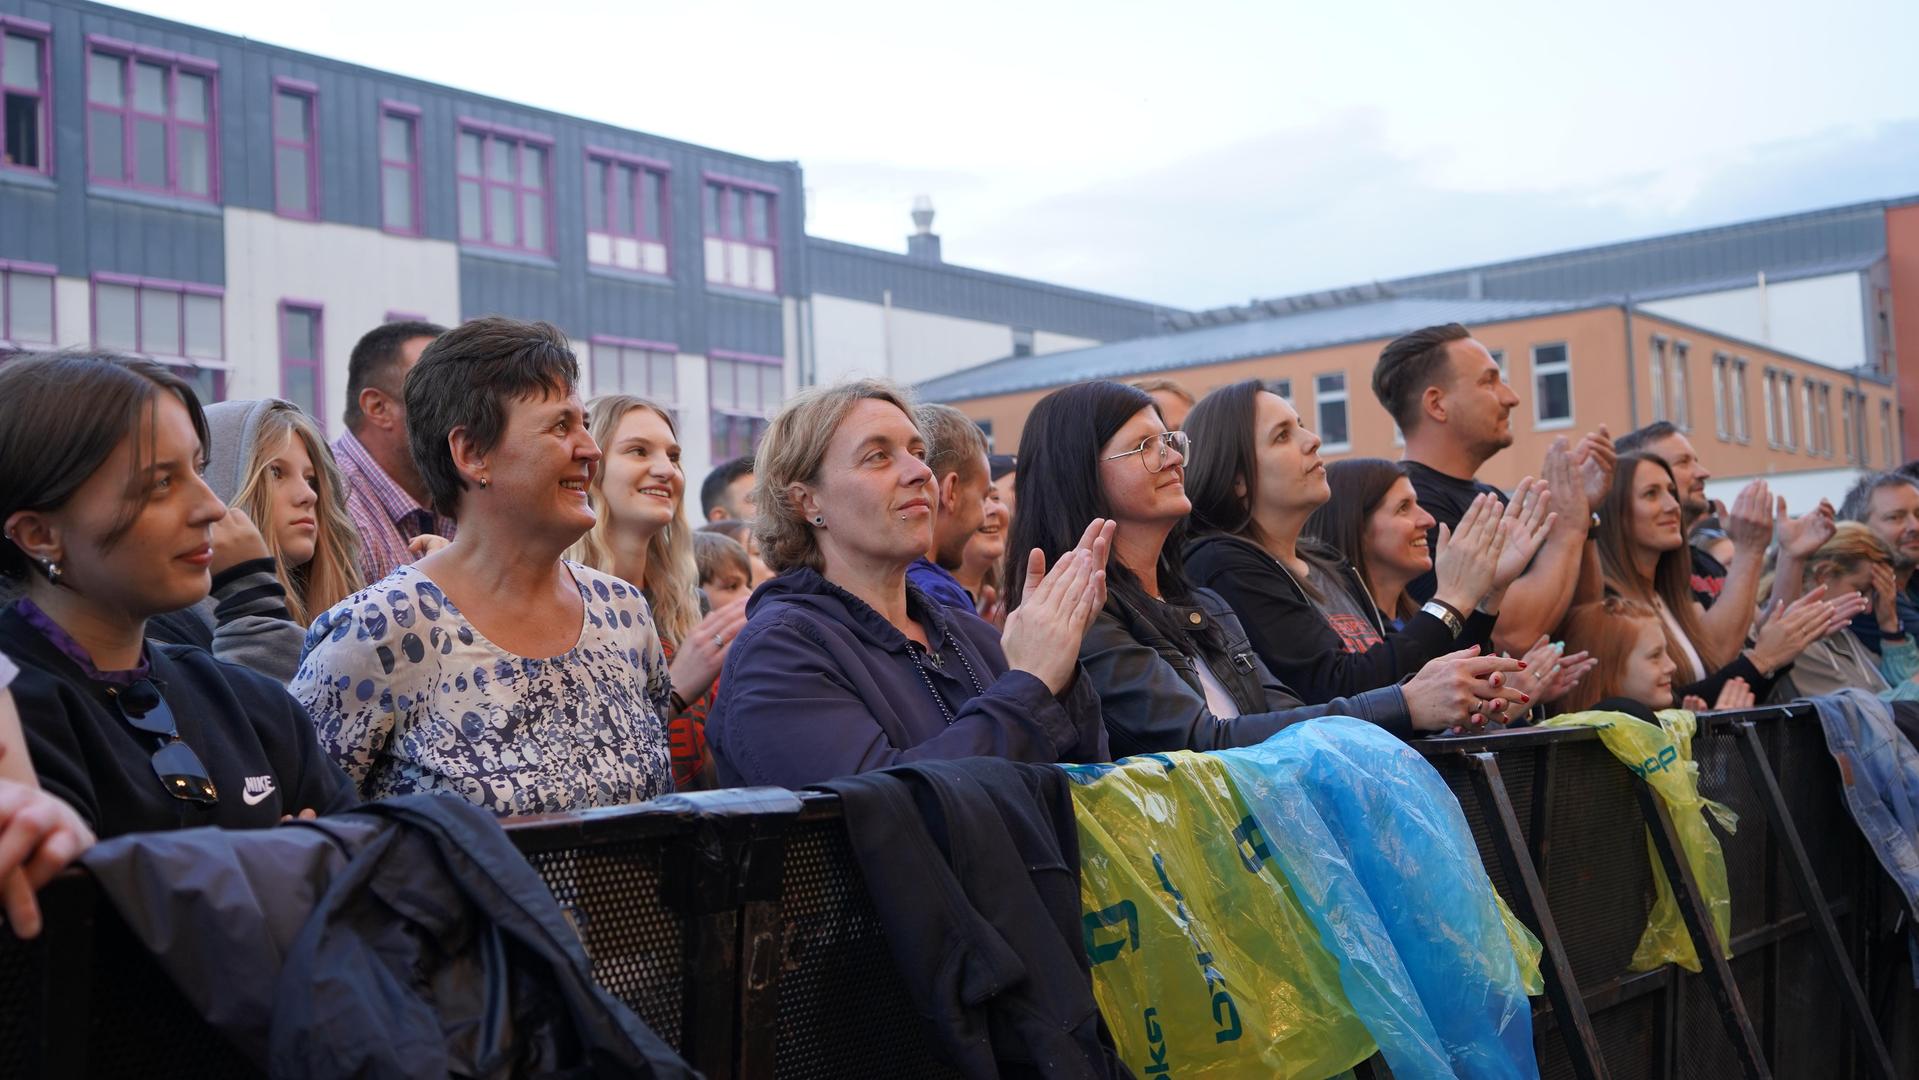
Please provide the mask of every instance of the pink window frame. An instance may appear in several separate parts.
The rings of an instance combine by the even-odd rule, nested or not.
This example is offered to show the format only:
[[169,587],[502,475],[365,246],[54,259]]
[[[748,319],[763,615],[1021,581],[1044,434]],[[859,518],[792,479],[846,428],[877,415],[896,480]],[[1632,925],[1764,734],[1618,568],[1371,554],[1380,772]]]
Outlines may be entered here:
[[[780,191],[777,187],[723,174],[707,172],[702,174],[701,218],[703,235],[769,250],[773,256],[774,279],[771,293],[779,293],[782,278],[779,257],[779,201]],[[740,229],[737,234],[729,229],[729,207],[744,195],[759,194],[767,197],[767,239],[755,240],[748,235],[747,215],[745,209],[740,212]],[[706,220],[704,203],[709,189],[718,189],[715,220],[710,227]],[[751,288],[747,286],[727,286],[734,288]]]
[[[57,267],[47,264],[0,259],[0,348],[22,349],[30,344],[55,347],[58,339]],[[13,314],[12,308],[11,277],[18,274],[45,277],[53,288],[50,293],[49,330],[52,339],[47,342],[24,343],[14,338],[11,325]]]
[[[707,367],[709,416],[759,421],[761,435],[777,407],[768,408],[762,400],[760,409],[752,410],[737,407],[723,408],[716,404],[718,399],[714,391],[716,367],[715,361],[722,361],[734,365],[754,365],[761,369],[770,367],[780,369],[783,385],[785,360],[780,357],[723,350],[709,350]],[[753,451],[751,445],[735,453],[730,446],[722,447],[719,425],[714,422],[710,441],[713,460],[719,462]],[[736,374],[734,384],[737,398],[738,383]],[[758,395],[758,380],[755,379],[755,394]]]
[[[605,189],[600,193],[608,235],[660,243],[666,250],[666,273],[670,274],[674,265],[670,223],[671,218],[670,165],[665,161],[589,145],[585,149],[588,177],[592,175],[592,164],[597,159],[609,164]],[[635,232],[623,233],[614,227],[615,190],[612,168],[621,165],[633,167],[641,173],[640,181],[636,186],[634,214]],[[658,234],[648,234],[643,226],[647,218],[643,213],[645,198],[644,176],[652,172],[658,183],[658,204],[654,218]]]
[[[52,176],[53,169],[54,140],[51,129],[53,116],[52,99],[54,87],[51,59],[51,26],[45,23],[0,14],[0,35],[11,33],[17,36],[37,38],[39,43],[38,60],[41,89],[37,93],[40,116],[40,168],[8,164],[0,160],[0,169],[37,175]],[[22,90],[0,87],[0,94],[26,94]],[[0,65],[4,64],[4,43],[0,41]]]
[[[381,194],[381,221],[383,231],[396,235],[419,236],[424,234],[423,203],[420,169],[420,129],[423,111],[418,107],[407,103],[383,99],[379,105],[378,117],[375,135],[377,152],[379,159],[379,190]],[[384,172],[388,167],[403,168],[408,172],[413,225],[411,229],[396,228],[387,224],[386,218]],[[389,116],[405,119],[410,125],[410,146],[411,160],[404,163],[385,157],[384,124]]]
[[[86,137],[89,153],[87,180],[92,183],[213,203],[219,202],[221,187],[219,132],[219,65],[214,61],[90,34],[86,39],[87,64],[82,75],[88,119]],[[136,117],[162,121],[166,131],[166,185],[159,187],[140,183],[134,150],[136,143]],[[122,118],[122,177],[107,177],[94,172],[91,157],[91,127],[95,113],[116,113]],[[206,131],[209,160],[207,193],[203,195],[180,190],[178,136],[182,127]],[[160,116],[137,111],[133,102],[132,63],[144,61],[167,67],[165,114]],[[177,81],[182,68],[208,79],[208,109],[206,122],[183,121],[171,115],[177,98]],[[91,64],[94,54],[113,56],[121,62],[121,107],[95,104],[90,94]]]
[[[459,234],[456,219],[456,234],[461,244],[550,257],[553,252],[554,192],[553,188],[554,140],[548,135],[462,117],[457,122],[455,155],[456,169],[456,209],[459,183],[472,180],[480,185],[480,238],[471,239]],[[492,203],[490,191],[497,188],[512,190],[517,243],[510,245],[490,241]],[[535,249],[524,244],[524,194],[539,194],[543,208],[543,246]],[[506,181],[492,179],[487,174],[488,146],[494,139],[513,144],[515,151],[512,178]],[[537,189],[524,186],[519,179],[522,174],[520,156],[528,145],[537,146],[544,154],[543,187]],[[478,175],[459,172],[458,137],[471,133],[482,138]]]
[[[324,343],[324,304],[316,301],[287,298],[279,301],[276,310],[276,333],[279,355],[279,396],[286,397],[286,374],[292,368],[305,368],[311,370],[313,375],[315,422],[326,428],[325,362]],[[312,314],[314,331],[312,344],[314,356],[310,358],[290,358],[286,334],[287,312],[298,310]]]
[[[674,359],[677,366],[678,344],[654,340],[627,338],[609,335],[592,335],[588,340],[593,349],[591,378],[588,383],[598,389],[599,385],[600,355],[598,350],[602,346],[665,353]],[[664,400],[651,393],[650,384],[646,393],[638,394],[665,407],[677,415],[680,410],[677,371],[676,365],[674,379],[674,393],[672,398]],[[634,392],[622,386],[619,392],[626,393]]]
[[[317,221],[321,215],[320,175],[318,166],[320,145],[319,88],[311,82],[285,77],[276,77],[273,82],[273,100],[269,115],[269,129],[273,154],[273,174],[276,215],[300,220]],[[279,172],[279,149],[300,149],[305,155],[308,206],[304,212],[281,206],[278,180]],[[304,98],[307,106],[308,137],[303,141],[282,136],[277,130],[278,102],[282,94]]]
[[425,315],[409,312],[389,310],[384,316],[384,323],[411,322],[426,322],[430,321]]

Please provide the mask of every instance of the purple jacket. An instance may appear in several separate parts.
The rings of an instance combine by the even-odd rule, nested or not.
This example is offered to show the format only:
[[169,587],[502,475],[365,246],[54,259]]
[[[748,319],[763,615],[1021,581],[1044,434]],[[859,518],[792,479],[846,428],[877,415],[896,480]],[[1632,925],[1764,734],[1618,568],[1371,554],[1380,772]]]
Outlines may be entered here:
[[759,587],[748,603],[749,620],[729,651],[706,729],[721,784],[798,786],[914,761],[990,756],[1030,762],[1099,762],[1111,759],[1096,694],[1083,676],[1057,698],[1034,675],[1008,670],[996,630],[976,616],[944,607],[908,585],[908,611],[924,628],[933,649],[921,649],[868,605],[804,567],[786,572]]

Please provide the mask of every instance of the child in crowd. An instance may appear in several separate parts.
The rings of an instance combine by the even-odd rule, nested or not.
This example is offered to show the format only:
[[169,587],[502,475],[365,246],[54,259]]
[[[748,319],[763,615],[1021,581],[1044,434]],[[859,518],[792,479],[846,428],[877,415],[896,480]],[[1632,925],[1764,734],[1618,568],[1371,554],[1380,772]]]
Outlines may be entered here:
[[[1621,709],[1626,701],[1654,710],[1674,707],[1676,664],[1668,650],[1665,628],[1657,612],[1649,605],[1615,596],[1573,608],[1561,628],[1567,649],[1587,652],[1598,664],[1560,700],[1557,712],[1579,712],[1594,709]],[[1755,702],[1752,690],[1742,677],[1727,678],[1711,707],[1715,709],[1751,708]],[[1677,704],[1697,712],[1707,708],[1707,702],[1691,695]]]
[[694,553],[697,566],[699,587],[705,595],[710,609],[716,610],[749,596],[752,590],[752,567],[747,549],[734,539],[720,532],[702,530],[694,534]]

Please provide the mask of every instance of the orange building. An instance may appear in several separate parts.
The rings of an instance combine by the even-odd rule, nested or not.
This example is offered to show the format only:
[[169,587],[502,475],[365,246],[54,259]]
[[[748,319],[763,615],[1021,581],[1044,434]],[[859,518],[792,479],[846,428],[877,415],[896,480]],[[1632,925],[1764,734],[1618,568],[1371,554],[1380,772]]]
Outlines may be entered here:
[[1514,445],[1482,469],[1481,478],[1505,488],[1537,469],[1552,440],[1607,425],[1615,436],[1661,418],[1688,430],[1707,467],[1723,478],[1890,467],[1901,462],[1897,394],[1891,382],[1856,370],[1842,370],[1621,303],[1413,299],[1399,298],[1310,310],[1040,356],[1001,360],[920,384],[924,398],[951,403],[983,424],[1000,452],[1015,452],[1027,413],[1040,398],[1058,386],[1093,378],[1130,380],[1153,374],[1177,379],[1197,395],[1247,377],[1277,383],[1324,440],[1327,456],[1400,457],[1396,428],[1371,391],[1371,373],[1382,346],[1399,334],[1434,323],[1461,321],[1494,353],[1522,401],[1513,416]]

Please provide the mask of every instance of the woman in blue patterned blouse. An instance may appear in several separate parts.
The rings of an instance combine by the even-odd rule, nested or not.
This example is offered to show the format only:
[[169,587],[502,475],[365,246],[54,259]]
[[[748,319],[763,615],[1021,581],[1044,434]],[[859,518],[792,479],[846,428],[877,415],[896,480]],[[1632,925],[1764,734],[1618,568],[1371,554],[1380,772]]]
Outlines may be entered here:
[[291,688],[312,714],[321,742],[370,798],[424,791],[445,791],[504,815],[548,813],[642,801],[672,789],[666,727],[671,690],[649,606],[636,587],[561,557],[596,519],[586,489],[601,453],[586,428],[575,357],[557,328],[490,317],[465,324],[430,344],[405,382],[410,448],[429,489],[433,510],[458,518],[454,542],[332,607],[309,630],[305,661]]

